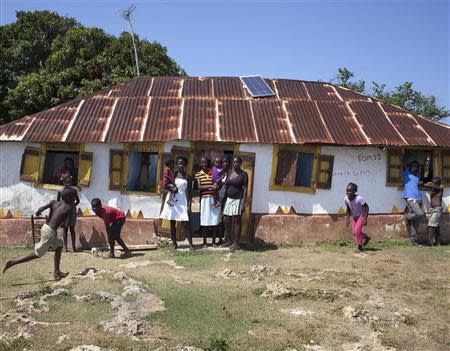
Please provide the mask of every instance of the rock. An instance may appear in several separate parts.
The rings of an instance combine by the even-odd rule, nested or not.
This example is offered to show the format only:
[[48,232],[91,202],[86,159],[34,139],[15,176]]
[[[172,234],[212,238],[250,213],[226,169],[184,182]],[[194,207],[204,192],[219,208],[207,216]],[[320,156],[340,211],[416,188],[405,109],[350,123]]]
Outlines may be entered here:
[[278,274],[281,272],[276,268],[271,266],[259,265],[254,265],[250,268],[250,272],[257,273],[264,273],[269,275],[273,275]]
[[188,346],[178,346],[173,350],[176,351],[203,351],[203,349],[197,348],[198,347]]
[[126,273],[122,272],[118,272],[114,275],[114,279],[118,280],[122,283],[124,290],[122,294],[123,297],[140,293],[146,293],[149,289],[149,287],[145,284],[134,279],[128,276]]
[[141,268],[153,265],[167,265],[175,269],[183,269],[186,267],[177,265],[174,260],[169,260],[155,261],[145,260],[147,261],[134,262],[120,265],[121,268],[130,269],[134,269]]
[[71,349],[70,351],[102,351],[105,350],[100,348],[100,347],[93,345],[82,345]]
[[379,335],[382,335],[378,332],[372,332],[362,336],[360,342],[352,343],[341,345],[341,349],[345,351],[361,351],[366,350],[381,351],[396,351],[396,349],[392,347],[384,346],[379,339]]
[[299,308],[295,308],[291,309],[287,309],[281,310],[281,312],[290,314],[294,316],[307,316],[314,315],[315,313],[314,311],[306,310]]
[[65,341],[69,339],[71,339],[65,334],[61,335],[58,339],[57,344],[61,344]]
[[269,298],[279,299],[286,298],[288,297],[297,295],[297,292],[279,284],[275,283],[271,284],[267,284],[266,289],[261,295],[261,296]]
[[231,270],[227,268],[222,271],[218,272],[215,276],[217,278],[223,278],[228,279],[237,277],[237,274]]

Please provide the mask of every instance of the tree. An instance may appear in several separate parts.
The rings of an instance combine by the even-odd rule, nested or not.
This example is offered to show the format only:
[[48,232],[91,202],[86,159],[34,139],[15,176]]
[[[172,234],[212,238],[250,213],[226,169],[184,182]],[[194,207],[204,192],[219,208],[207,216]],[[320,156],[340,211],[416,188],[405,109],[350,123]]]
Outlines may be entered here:
[[352,82],[351,79],[355,75],[346,68],[338,68],[338,75],[331,81],[334,83],[354,91],[361,93],[365,93],[375,98],[400,107],[409,111],[434,120],[438,120],[450,116],[450,111],[443,107],[438,107],[435,96],[426,96],[419,91],[414,89],[412,82],[406,82],[396,87],[392,90],[387,90],[385,84],[380,84],[373,81],[369,92],[365,92],[365,81]]
[[[54,106],[79,96],[83,96],[133,78],[135,73],[130,44],[130,34],[125,32],[118,37],[112,36],[97,28],[86,28],[71,18],[60,16],[56,13],[44,11],[18,12],[16,22],[0,27],[0,124],[8,122],[29,114]],[[140,70],[143,75],[186,75],[185,71],[178,66],[174,60],[167,55],[167,49],[159,43],[142,40],[135,36],[136,42],[140,56]]]

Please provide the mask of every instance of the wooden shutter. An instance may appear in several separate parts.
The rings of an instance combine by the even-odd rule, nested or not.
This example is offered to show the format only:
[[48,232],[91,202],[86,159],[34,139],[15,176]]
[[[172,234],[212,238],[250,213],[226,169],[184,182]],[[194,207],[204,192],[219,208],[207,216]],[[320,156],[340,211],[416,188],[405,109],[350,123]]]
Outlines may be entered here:
[[297,165],[297,152],[289,150],[280,150],[278,154],[278,160],[276,173],[275,180],[275,185],[295,186],[296,173]]
[[331,188],[333,168],[334,162],[334,156],[328,155],[319,155],[318,160],[318,167],[316,181],[317,188],[325,189],[329,189]]
[[450,150],[443,150],[441,151],[442,169],[441,173],[442,175],[442,184],[446,186],[450,186]]
[[122,174],[124,159],[124,150],[110,150],[110,156],[109,179],[109,190],[122,190]]
[[38,181],[39,172],[40,168],[40,149],[31,147],[26,147],[22,156],[22,159],[20,171],[20,179],[24,181],[34,182]]
[[388,149],[387,152],[387,186],[402,186],[402,176],[403,166],[402,162],[403,158],[403,154],[401,149]]
[[78,170],[78,185],[88,187],[90,184],[91,175],[92,171],[92,166],[93,154],[91,153],[81,153],[80,156]]

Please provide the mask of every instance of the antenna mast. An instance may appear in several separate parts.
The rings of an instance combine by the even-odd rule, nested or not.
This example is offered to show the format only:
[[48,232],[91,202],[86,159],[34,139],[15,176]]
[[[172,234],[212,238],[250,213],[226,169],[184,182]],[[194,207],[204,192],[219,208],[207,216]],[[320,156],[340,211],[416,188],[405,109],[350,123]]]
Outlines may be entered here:
[[129,24],[132,40],[132,44],[134,49],[134,53],[136,66],[136,74],[138,78],[140,75],[137,50],[135,43],[133,26],[132,25],[131,17],[136,7],[136,5],[131,5],[127,10],[121,11],[121,15]]

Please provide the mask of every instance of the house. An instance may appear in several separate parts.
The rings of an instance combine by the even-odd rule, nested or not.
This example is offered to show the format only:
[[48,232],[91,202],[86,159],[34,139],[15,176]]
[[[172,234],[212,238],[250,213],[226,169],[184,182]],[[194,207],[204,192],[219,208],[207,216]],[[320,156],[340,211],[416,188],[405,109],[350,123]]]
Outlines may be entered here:
[[[246,238],[258,237],[272,243],[299,244],[337,238],[350,233],[345,228],[343,201],[347,182],[355,182],[370,205],[371,214],[368,231],[377,238],[395,238],[407,235],[402,216],[405,204],[402,198],[402,168],[406,162],[416,159],[422,164],[422,178],[440,176],[446,186],[450,186],[450,127],[410,113],[400,108],[328,83],[281,79],[265,79],[273,94],[265,97],[254,97],[239,77],[139,77],[128,82],[0,126],[1,193],[0,206],[0,246],[23,245],[29,243],[29,216],[40,206],[55,197],[59,186],[57,175],[66,162],[72,163],[81,199],[78,211],[78,230],[86,247],[102,239],[104,230],[90,210],[90,200],[95,197],[126,211],[128,216],[126,237],[135,244],[148,243],[156,228],[161,204],[159,189],[164,161],[176,154],[185,154],[189,160],[190,172],[201,155],[240,154],[250,175],[249,204],[246,209],[244,231]],[[448,240],[450,229],[449,213],[450,191],[446,188],[444,202],[447,208],[443,220],[442,232]]]

